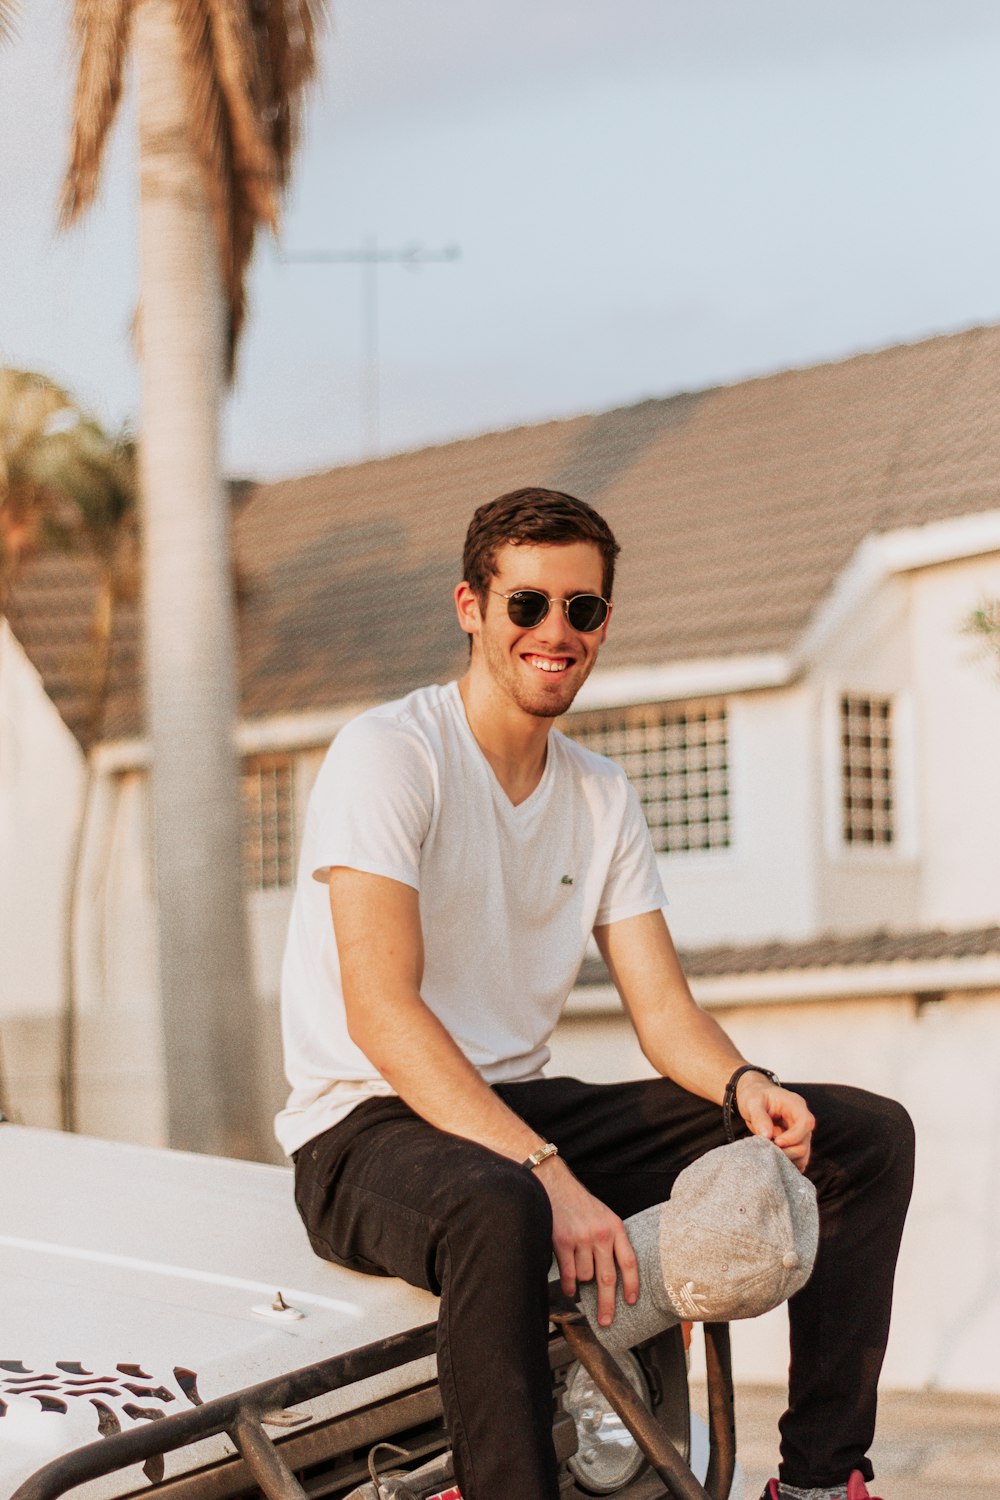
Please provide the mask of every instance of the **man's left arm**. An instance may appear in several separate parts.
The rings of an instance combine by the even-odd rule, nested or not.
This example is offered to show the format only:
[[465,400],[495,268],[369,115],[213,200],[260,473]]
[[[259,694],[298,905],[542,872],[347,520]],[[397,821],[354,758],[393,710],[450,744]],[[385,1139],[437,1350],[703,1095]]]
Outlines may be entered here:
[[[595,928],[594,937],[632,1022],[645,1056],[656,1070],[690,1092],[721,1105],[731,1075],[746,1061],[720,1025],[696,1004],[687,983],[662,912],[654,911]],[[751,1132],[771,1139],[801,1171],[806,1169],[815,1121],[802,1097],[771,1082],[763,1073],[747,1072],[737,1082],[735,1105]]]

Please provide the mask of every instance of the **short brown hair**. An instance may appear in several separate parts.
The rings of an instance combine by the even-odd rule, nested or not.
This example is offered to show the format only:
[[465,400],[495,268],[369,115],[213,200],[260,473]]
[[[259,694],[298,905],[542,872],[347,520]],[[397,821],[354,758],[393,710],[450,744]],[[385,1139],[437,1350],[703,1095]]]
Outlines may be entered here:
[[463,552],[463,576],[483,606],[496,573],[495,558],[500,547],[507,544],[557,545],[579,541],[593,542],[599,549],[603,564],[602,589],[605,598],[612,598],[615,564],[620,548],[608,524],[598,512],[587,503],[564,492],[528,486],[503,495],[478,507],[469,524]]

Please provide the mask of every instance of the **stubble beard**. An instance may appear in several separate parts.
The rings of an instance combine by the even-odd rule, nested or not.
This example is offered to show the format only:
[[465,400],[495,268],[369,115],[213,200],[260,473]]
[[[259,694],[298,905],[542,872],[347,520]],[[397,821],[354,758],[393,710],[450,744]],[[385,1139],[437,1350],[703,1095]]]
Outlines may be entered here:
[[[549,690],[540,681],[536,694],[529,691],[508,651],[495,640],[479,636],[485,664],[494,681],[505,690],[522,711],[534,717],[553,719],[560,717],[568,711],[594,663],[588,663],[581,676],[577,667],[570,667],[564,675],[566,679],[573,677],[572,687],[561,675],[556,677]],[[556,688],[563,688],[561,693],[552,692]]]

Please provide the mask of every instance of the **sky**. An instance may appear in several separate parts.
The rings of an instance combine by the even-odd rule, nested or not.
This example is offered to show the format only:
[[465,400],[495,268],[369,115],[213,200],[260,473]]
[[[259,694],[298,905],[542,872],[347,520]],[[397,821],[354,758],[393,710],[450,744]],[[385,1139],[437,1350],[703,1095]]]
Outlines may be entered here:
[[[398,451],[502,427],[594,411],[1000,320],[1000,6],[985,0],[576,0],[340,0],[334,5],[279,244],[283,254],[356,250],[372,239],[388,250],[457,248],[459,258],[412,267],[388,263],[377,271],[378,452]],[[72,77],[64,0],[23,0],[19,36],[0,53],[0,361],[53,375],[110,426],[139,419],[139,387],[130,330],[137,299],[137,182],[134,89],[129,90],[109,151],[99,202],[80,229],[58,235],[54,210],[64,158]],[[377,445],[367,361],[365,272],[359,265],[288,262],[263,238],[251,273],[251,318],[225,417],[224,460],[230,474],[277,478],[359,460]]]

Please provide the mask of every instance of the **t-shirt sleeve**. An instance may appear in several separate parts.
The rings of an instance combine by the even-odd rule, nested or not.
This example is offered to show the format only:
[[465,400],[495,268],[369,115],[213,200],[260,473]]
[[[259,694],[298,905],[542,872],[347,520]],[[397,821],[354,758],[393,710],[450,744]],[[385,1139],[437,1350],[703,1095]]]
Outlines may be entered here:
[[626,803],[620,826],[618,839],[610,864],[594,925],[601,926],[666,907],[667,903],[648,829],[637,795],[631,783],[626,783]]
[[326,883],[331,868],[342,866],[391,878],[420,890],[420,851],[429,828],[434,804],[434,778],[430,755],[420,735],[397,721],[365,714],[344,727],[332,745],[316,783],[310,805],[306,841],[313,879]]

